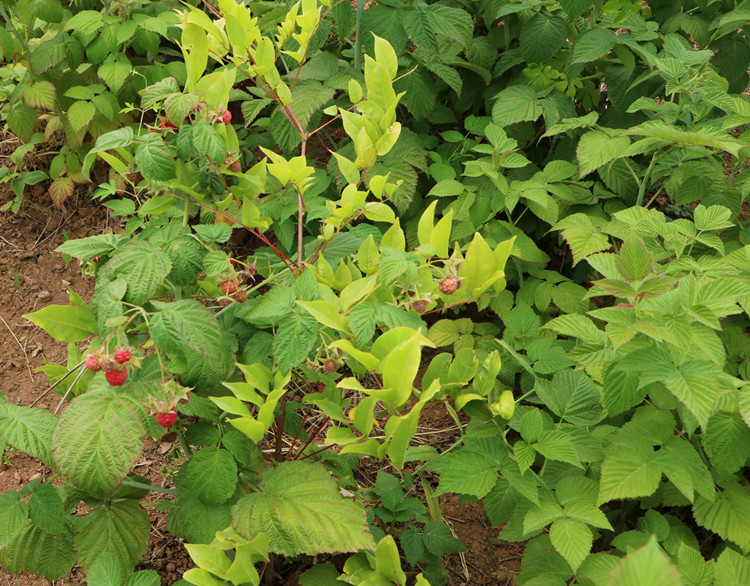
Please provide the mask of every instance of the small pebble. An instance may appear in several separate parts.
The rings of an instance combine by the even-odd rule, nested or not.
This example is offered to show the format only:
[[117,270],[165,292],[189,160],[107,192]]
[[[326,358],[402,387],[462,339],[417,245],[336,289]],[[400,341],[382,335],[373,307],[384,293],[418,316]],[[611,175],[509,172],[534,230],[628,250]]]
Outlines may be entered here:
[[47,299],[51,297],[51,293],[49,291],[43,290],[44,291],[40,291],[37,295],[37,297],[41,300]]

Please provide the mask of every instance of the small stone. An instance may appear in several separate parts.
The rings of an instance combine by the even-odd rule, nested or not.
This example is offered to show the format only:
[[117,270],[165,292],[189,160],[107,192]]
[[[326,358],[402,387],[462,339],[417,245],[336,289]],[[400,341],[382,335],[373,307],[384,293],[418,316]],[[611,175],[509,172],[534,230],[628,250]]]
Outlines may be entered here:
[[38,293],[37,296],[40,300],[44,300],[50,298],[52,294],[48,291],[44,290]]
[[173,572],[176,570],[176,566],[173,562],[169,562],[168,564],[167,562],[166,568],[168,572]]

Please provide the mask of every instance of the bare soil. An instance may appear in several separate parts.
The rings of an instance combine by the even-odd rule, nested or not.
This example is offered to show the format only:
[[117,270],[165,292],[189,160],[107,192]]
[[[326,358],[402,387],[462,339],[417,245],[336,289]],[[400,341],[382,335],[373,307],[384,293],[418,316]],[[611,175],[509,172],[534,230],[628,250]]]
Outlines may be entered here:
[[[0,365],[0,392],[16,405],[35,405],[52,411],[65,409],[65,403],[55,391],[65,392],[64,384],[40,398],[48,388],[47,376],[35,369],[47,363],[66,364],[68,344],[57,342],[22,316],[49,305],[69,303],[69,290],[73,290],[85,300],[90,300],[94,286],[93,278],[82,275],[77,260],[67,264],[54,249],[66,240],[120,230],[119,220],[113,221],[105,207],[91,202],[84,185],[66,203],[67,211],[61,212],[52,206],[42,185],[34,187],[19,214],[0,213]],[[447,557],[444,564],[451,575],[450,586],[489,585],[511,585],[519,572],[523,545],[497,542],[498,528],[489,525],[481,503],[459,503],[455,496],[449,496],[442,501],[443,517],[466,548],[466,553]],[[165,529],[165,514],[144,503],[151,517],[152,531],[147,551],[136,569],[152,569],[158,572],[164,585],[173,585],[193,564],[181,542]],[[179,467],[180,457],[174,444],[166,442],[159,445],[148,444],[133,470],[160,486],[173,487],[172,473]],[[19,488],[36,477],[52,475],[49,467],[26,455],[8,449],[3,455],[0,465],[0,492]],[[444,409],[435,406],[425,411],[419,428],[423,439],[441,449],[454,441],[455,425]],[[0,569],[0,585],[33,586],[56,584],[38,576],[11,576]],[[56,583],[84,584],[84,575],[75,567],[66,578]],[[6,191],[0,191],[0,206],[12,196]],[[264,583],[292,584],[294,577]],[[164,496],[153,492],[153,503]]]

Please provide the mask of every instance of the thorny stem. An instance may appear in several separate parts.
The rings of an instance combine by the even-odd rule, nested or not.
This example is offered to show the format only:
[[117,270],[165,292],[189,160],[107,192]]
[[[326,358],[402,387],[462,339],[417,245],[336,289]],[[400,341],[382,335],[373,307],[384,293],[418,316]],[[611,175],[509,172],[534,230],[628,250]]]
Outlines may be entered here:
[[63,376],[46,390],[29,405],[29,407],[33,407],[35,405],[51,391],[61,383],[66,378],[72,373],[74,372],[85,363],[85,360],[80,362],[75,366],[71,369]]
[[298,455],[304,452],[311,443],[323,430],[330,420],[330,419],[327,415],[325,419],[310,436],[307,441],[302,447],[295,455],[294,459],[297,459]]
[[285,392],[281,397],[279,403],[279,415],[277,423],[275,442],[275,450],[274,459],[278,462],[282,462],[282,443],[286,418],[286,409],[287,395]]

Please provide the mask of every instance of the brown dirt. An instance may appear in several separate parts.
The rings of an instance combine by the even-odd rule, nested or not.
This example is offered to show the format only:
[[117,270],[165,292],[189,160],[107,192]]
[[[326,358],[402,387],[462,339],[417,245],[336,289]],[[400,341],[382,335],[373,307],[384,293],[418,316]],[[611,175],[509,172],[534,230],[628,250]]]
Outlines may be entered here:
[[[52,304],[69,304],[69,287],[88,302],[93,292],[94,280],[83,275],[76,260],[66,266],[63,258],[53,250],[68,238],[79,238],[119,229],[102,205],[92,204],[83,186],[66,204],[68,211],[65,216],[52,206],[43,188],[36,186],[19,214],[0,213],[0,332],[0,390],[12,403],[30,406],[48,387],[47,377],[36,368],[48,363],[65,364],[67,359],[67,344],[56,341],[22,316]],[[444,563],[451,575],[450,586],[511,584],[520,570],[521,545],[497,542],[498,528],[491,527],[480,503],[460,503],[453,494],[442,501],[443,516],[466,548],[466,553],[447,557]],[[164,515],[145,503],[151,517],[152,530],[147,552],[141,559],[136,569],[154,569],[160,574],[162,584],[171,585],[193,564],[180,540],[167,533]],[[172,472],[178,467],[180,459],[175,445],[167,442],[160,445],[148,444],[133,471],[148,478],[156,485],[173,488]],[[22,453],[6,450],[0,465],[0,492],[19,488],[34,478],[51,474],[50,468]],[[452,444],[457,436],[454,422],[442,407],[436,405],[426,408],[420,423],[419,439],[442,450]],[[0,585],[33,586],[52,585],[56,583],[37,576],[12,576],[0,570]],[[38,401],[37,405],[54,412],[61,401],[61,396],[51,391]],[[86,583],[81,569],[75,568],[63,581],[76,585]],[[11,197],[9,193],[0,191],[0,206]],[[152,493],[152,504],[163,497],[158,493]]]

